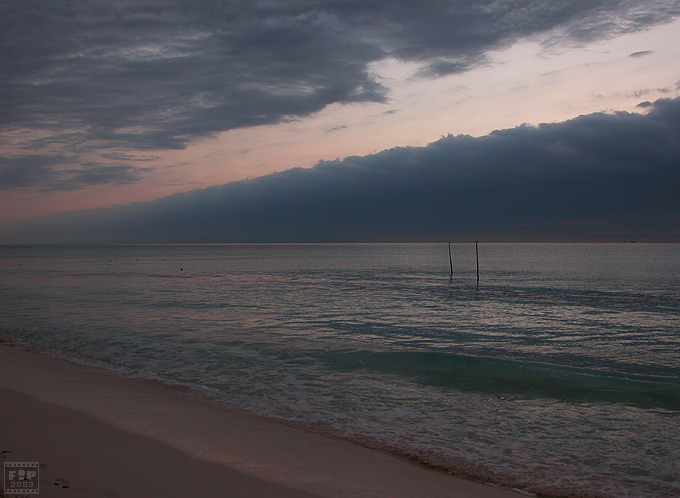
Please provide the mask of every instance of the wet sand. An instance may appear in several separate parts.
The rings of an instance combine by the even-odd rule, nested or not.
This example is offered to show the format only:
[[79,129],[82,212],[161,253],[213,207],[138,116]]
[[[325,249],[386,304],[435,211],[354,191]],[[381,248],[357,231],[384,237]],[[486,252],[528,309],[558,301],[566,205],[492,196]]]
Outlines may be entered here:
[[0,343],[0,458],[5,462],[40,462],[40,496],[99,497],[363,497],[418,498],[426,496],[469,498],[517,498],[520,494],[452,476],[398,456],[254,415],[157,382],[127,377],[102,369],[85,366]]

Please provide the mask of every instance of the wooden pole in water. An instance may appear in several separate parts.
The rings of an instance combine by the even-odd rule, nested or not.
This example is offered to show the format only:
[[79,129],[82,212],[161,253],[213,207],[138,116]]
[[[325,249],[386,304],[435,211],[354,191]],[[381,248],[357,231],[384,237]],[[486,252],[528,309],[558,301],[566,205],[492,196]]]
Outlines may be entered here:
[[449,241],[448,245],[448,249],[450,265],[450,277],[454,276],[453,275],[452,257],[451,254],[451,244]]
[[476,267],[477,283],[477,287],[479,284],[479,262],[478,245],[478,241],[475,241],[476,259]]

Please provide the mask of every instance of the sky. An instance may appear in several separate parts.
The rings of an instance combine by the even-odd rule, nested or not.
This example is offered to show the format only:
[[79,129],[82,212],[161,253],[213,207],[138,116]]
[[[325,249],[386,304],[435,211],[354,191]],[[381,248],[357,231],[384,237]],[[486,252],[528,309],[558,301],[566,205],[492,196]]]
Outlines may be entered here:
[[0,242],[301,242],[495,240],[680,240],[680,35],[680,0],[442,1],[182,1],[8,1],[0,1]]

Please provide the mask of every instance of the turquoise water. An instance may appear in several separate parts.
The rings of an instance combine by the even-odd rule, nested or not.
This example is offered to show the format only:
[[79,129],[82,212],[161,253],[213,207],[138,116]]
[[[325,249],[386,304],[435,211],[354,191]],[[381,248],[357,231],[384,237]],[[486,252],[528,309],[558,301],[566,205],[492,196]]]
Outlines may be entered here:
[[206,394],[271,417],[287,420],[413,457],[463,476],[549,496],[627,497],[677,497],[680,490],[680,244],[480,244],[480,284],[476,285],[474,244],[452,245],[454,276],[450,279],[447,245],[389,245],[237,245],[53,247],[0,247],[0,335],[51,353],[145,377],[187,385]]

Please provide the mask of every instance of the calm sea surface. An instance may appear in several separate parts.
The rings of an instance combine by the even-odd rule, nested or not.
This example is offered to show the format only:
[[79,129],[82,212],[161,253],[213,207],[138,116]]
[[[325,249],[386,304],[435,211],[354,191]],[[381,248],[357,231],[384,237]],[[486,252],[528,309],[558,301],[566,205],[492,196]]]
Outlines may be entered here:
[[182,383],[211,396],[272,417],[300,423],[373,446],[404,453],[458,474],[530,492],[558,496],[663,498],[680,496],[680,244],[480,244],[480,286],[476,285],[474,244],[452,245],[454,274],[450,279],[447,245],[217,245],[61,247],[0,247],[0,336],[61,356],[167,382]]

